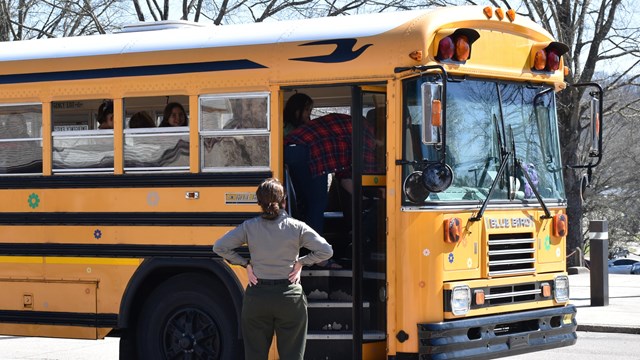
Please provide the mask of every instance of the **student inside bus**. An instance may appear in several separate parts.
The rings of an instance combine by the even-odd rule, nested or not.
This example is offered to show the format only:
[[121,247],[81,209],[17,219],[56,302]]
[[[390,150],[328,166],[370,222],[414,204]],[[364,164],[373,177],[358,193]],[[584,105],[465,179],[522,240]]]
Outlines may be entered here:
[[288,100],[283,111],[284,129],[284,136],[286,137],[290,132],[298,127],[311,121],[310,117],[312,112],[314,103],[309,95],[302,93],[294,93]]
[[131,116],[129,123],[129,128],[151,128],[156,127],[155,122],[149,113],[145,111],[139,111]]
[[159,126],[160,127],[169,127],[184,126],[188,126],[188,119],[184,107],[179,103],[175,102],[171,102],[165,106],[163,113],[163,119]]
[[113,101],[109,100],[105,100],[100,106],[98,110],[98,115],[97,120],[99,125],[97,129],[113,129],[114,124],[113,123]]
[[284,161],[288,169],[291,180],[297,196],[299,213],[297,217],[306,223],[322,235],[324,222],[324,213],[327,202],[327,183],[328,179],[326,174],[312,175],[310,168],[309,144],[303,140],[298,141],[294,138],[290,138],[290,134],[295,132],[304,125],[311,122],[310,116],[313,106],[313,101],[307,94],[297,93],[290,97],[286,104],[283,112],[285,141],[284,154]]

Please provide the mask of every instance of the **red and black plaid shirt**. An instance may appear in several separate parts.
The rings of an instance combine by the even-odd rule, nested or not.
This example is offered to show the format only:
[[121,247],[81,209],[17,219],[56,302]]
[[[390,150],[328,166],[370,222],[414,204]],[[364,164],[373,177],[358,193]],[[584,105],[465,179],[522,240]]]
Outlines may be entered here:
[[[291,131],[285,139],[285,145],[290,144],[307,145],[309,150],[311,176],[317,176],[335,171],[339,177],[350,177],[352,150],[351,136],[352,132],[352,124],[350,115],[331,113],[318,118]],[[364,140],[365,145],[364,158],[365,168],[370,164],[375,164],[375,155],[374,151],[375,141],[371,133]]]

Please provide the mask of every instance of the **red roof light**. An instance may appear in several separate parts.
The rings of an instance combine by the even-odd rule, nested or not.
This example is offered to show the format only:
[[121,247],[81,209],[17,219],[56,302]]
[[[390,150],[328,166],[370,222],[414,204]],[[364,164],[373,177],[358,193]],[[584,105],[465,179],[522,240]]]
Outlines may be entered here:
[[547,56],[546,67],[548,71],[555,71],[559,69],[560,62],[560,58],[556,51],[552,50],[551,50],[547,52]]
[[441,40],[440,41],[438,47],[438,53],[437,58],[440,60],[448,60],[452,58],[454,53],[454,45],[453,41],[450,37],[446,37]]

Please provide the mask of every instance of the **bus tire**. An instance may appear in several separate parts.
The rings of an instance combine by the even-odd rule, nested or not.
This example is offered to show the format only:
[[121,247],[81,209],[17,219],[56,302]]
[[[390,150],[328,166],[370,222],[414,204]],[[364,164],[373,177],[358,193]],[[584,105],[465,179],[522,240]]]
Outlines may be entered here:
[[145,302],[139,318],[136,331],[137,351],[139,359],[203,359],[236,360],[243,357],[241,343],[237,336],[239,332],[234,309],[226,298],[219,292],[215,292],[210,278],[200,274],[181,274],[171,278],[156,288]]

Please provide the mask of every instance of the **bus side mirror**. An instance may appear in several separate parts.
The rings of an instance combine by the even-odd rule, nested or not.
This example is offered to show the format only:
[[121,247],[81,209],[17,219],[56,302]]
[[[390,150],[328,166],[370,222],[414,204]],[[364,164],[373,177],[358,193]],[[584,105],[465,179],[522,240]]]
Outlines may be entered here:
[[425,144],[431,144],[440,145],[442,141],[442,103],[441,99],[442,95],[442,85],[434,83],[429,83],[425,82],[421,86],[422,104],[423,108],[422,119],[422,142]]
[[602,87],[596,83],[581,83],[579,84],[568,84],[572,87],[586,87],[591,88],[589,95],[591,97],[589,113],[590,117],[590,143],[588,153],[588,157],[592,158],[596,158],[595,161],[591,161],[587,164],[568,164],[567,167],[574,169],[582,168],[587,169],[588,176],[591,177],[592,170],[601,162],[603,155],[602,147],[603,137],[603,96],[604,96]]

